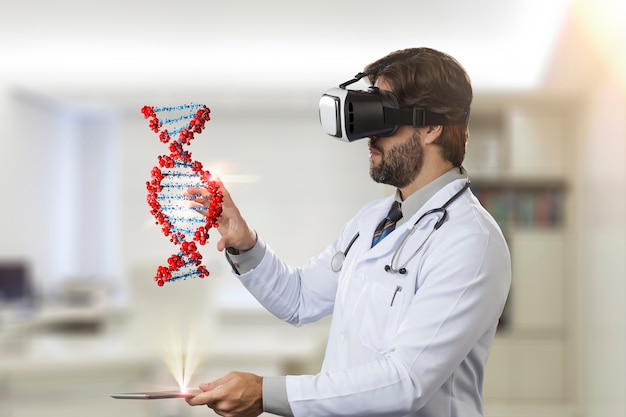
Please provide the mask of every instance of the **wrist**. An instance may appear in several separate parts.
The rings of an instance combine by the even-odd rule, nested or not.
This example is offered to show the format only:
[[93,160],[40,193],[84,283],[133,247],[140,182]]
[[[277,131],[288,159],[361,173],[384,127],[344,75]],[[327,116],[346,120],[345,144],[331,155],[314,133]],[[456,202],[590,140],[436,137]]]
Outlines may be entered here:
[[227,247],[225,248],[227,252],[228,253],[232,255],[239,255],[244,253],[254,248],[256,245],[258,241],[258,236],[256,232],[257,231],[250,231],[251,237],[252,235],[251,243],[250,243],[246,245],[242,245],[239,247]]
[[242,251],[233,247],[226,247],[226,252],[229,254],[234,255],[238,255],[246,251]]

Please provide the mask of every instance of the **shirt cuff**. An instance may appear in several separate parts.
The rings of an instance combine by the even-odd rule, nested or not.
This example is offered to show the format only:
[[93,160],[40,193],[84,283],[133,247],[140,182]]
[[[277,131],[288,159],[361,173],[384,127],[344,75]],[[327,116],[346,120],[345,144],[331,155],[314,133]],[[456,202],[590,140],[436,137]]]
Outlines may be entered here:
[[256,268],[261,262],[265,254],[266,244],[259,237],[254,247],[247,251],[237,254],[232,253],[227,250],[225,253],[226,258],[235,274],[240,275],[247,273]]
[[288,401],[286,385],[286,376],[274,376],[272,377],[263,377],[262,392],[263,410],[269,413],[285,417],[293,417],[293,413]]

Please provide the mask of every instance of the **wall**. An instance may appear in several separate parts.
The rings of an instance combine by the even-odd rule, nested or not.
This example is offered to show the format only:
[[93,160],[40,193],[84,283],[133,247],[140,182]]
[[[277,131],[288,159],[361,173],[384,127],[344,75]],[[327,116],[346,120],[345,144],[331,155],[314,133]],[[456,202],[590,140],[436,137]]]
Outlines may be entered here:
[[626,168],[626,102],[623,88],[611,77],[602,77],[597,79],[586,103],[581,133],[581,142],[578,148],[578,160],[575,166],[580,187],[577,203],[577,232],[579,236],[579,247],[574,258],[578,268],[576,274],[579,291],[577,300],[580,307],[579,324],[581,330],[580,347],[580,360],[583,366],[584,373],[581,377],[580,395],[588,416],[624,415],[626,411],[626,363],[623,353],[626,349],[626,264],[624,256],[626,252]]

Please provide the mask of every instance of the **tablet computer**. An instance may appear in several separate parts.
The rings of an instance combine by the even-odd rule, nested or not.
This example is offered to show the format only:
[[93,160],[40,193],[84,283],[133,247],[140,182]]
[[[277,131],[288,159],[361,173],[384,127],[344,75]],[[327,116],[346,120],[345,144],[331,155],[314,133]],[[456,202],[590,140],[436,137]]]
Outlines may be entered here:
[[118,399],[158,399],[181,398],[187,398],[192,397],[200,393],[200,390],[191,390],[183,392],[179,391],[172,390],[170,391],[152,391],[140,392],[118,393],[111,394],[111,397]]

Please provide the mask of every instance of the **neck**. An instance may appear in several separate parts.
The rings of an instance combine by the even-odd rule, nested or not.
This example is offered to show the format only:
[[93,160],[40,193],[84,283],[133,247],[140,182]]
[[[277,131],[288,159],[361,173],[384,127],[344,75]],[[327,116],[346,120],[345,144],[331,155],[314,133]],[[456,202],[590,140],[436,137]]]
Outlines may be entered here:
[[425,163],[421,170],[415,179],[408,185],[399,189],[403,200],[405,200],[411,195],[428,184],[453,168],[453,163],[438,158]]

